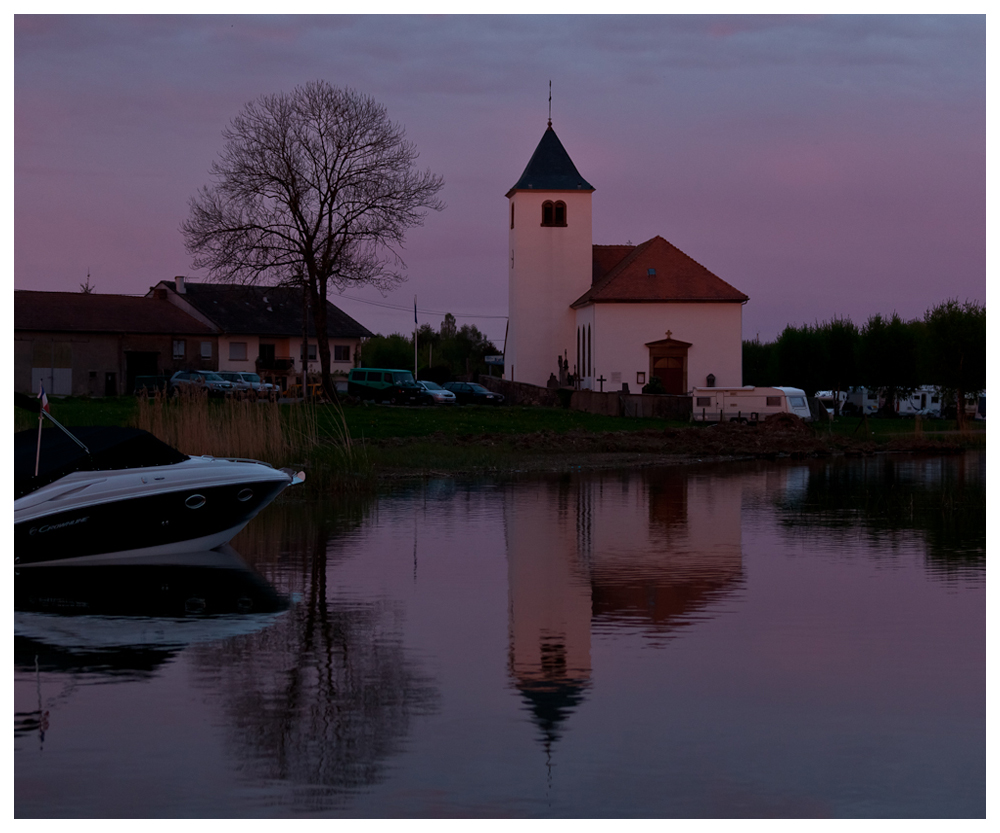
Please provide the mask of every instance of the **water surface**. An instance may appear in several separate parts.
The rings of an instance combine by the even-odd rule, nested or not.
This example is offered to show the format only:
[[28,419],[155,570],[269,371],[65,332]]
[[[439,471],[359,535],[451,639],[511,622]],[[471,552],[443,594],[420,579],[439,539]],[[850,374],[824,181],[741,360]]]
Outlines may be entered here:
[[985,813],[985,454],[952,457],[690,467],[544,476],[508,483],[429,480],[371,501],[273,505],[208,566],[73,569],[15,578],[15,811],[18,816],[287,817],[982,817]]

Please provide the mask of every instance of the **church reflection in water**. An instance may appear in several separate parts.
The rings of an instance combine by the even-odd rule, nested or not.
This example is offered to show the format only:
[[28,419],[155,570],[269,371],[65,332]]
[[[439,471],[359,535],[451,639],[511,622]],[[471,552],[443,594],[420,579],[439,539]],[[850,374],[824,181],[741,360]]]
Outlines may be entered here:
[[654,642],[671,638],[698,617],[708,616],[714,602],[738,589],[742,583],[741,512],[743,481],[739,478],[701,477],[682,468],[647,472],[641,477],[634,472],[559,478],[510,488],[505,495],[504,508],[509,580],[509,671],[515,686],[523,695],[547,747],[559,737],[561,724],[583,700],[591,681],[591,640],[612,632],[633,631]]

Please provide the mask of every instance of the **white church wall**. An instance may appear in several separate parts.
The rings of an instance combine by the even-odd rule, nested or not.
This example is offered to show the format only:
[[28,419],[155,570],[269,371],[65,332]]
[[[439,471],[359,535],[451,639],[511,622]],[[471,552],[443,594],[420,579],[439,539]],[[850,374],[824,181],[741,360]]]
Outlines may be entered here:
[[627,382],[634,393],[642,389],[637,380],[637,373],[644,373],[646,382],[650,381],[649,350],[645,344],[666,338],[669,329],[671,338],[692,344],[688,351],[687,388],[706,385],[707,374],[714,374],[716,386],[742,386],[742,306],[737,303],[609,303],[592,305],[577,312],[577,319],[582,322],[585,310],[591,310],[593,333],[594,361],[592,373],[583,386],[601,390],[595,379],[604,376],[604,391],[619,390],[622,382]]

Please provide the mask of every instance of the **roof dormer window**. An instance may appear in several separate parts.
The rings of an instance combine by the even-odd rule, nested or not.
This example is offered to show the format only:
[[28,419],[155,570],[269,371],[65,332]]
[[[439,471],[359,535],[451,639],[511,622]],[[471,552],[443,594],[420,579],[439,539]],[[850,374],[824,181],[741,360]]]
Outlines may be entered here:
[[545,201],[542,205],[542,226],[557,227],[566,226],[566,204],[562,201]]

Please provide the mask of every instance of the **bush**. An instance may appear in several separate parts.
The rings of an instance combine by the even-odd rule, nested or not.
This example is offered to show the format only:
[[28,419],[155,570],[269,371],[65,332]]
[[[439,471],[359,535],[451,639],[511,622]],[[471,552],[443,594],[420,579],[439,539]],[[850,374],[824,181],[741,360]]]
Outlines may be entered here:
[[643,394],[665,394],[666,392],[663,386],[662,380],[657,376],[653,376],[647,384],[643,386],[642,391]]

